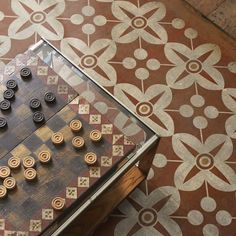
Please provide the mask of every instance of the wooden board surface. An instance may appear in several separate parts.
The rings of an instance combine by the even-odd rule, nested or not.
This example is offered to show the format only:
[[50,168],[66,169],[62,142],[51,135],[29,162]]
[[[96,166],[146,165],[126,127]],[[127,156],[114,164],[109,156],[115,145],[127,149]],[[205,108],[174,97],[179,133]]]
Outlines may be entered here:
[[[67,215],[69,209],[74,206],[80,204],[83,197],[97,186],[100,181],[104,181],[112,170],[117,167],[117,164],[135,148],[135,144],[131,141],[112,124],[106,116],[98,112],[89,102],[82,98],[77,97],[67,104],[73,96],[66,94],[68,100],[62,97],[58,97],[58,108],[52,109],[43,105],[43,111],[48,114],[46,123],[40,127],[30,126],[29,122],[25,125],[31,127],[31,134],[27,136],[28,133],[22,134],[20,139],[15,142],[14,148],[3,146],[9,153],[1,157],[0,162],[0,166],[6,166],[10,157],[17,156],[22,160],[25,156],[30,156],[34,158],[36,162],[37,180],[31,183],[27,182],[23,175],[23,167],[17,170],[11,171],[11,176],[17,181],[17,188],[8,192],[7,197],[0,200],[0,235],[8,234],[15,232],[13,235],[29,236],[30,235],[38,235],[50,226],[56,223],[58,219]],[[24,87],[24,82],[19,82],[19,87],[18,91],[28,89],[32,86],[35,86],[36,95],[40,97],[40,91],[44,91],[48,84],[43,84],[47,81],[45,78],[41,80],[34,78]],[[54,197],[63,197],[66,202],[63,211],[56,211],[52,209],[51,202]],[[45,165],[41,164],[38,159],[39,152],[45,150],[50,152],[52,156],[52,163]],[[90,167],[85,163],[83,157],[88,152],[95,152],[98,158],[97,163]],[[85,147],[79,151],[72,146],[72,139],[77,135],[82,136],[85,141]],[[102,140],[98,143],[94,143],[89,139],[89,134],[92,129],[97,129],[101,131],[103,136]],[[73,133],[68,124],[74,119],[79,119],[83,125],[83,129],[77,134]],[[58,146],[54,145],[51,140],[51,135],[55,132],[61,132],[65,140],[63,144]],[[34,75],[40,63],[36,65],[29,65]],[[17,108],[12,107],[12,117]],[[14,128],[9,126],[7,132]],[[37,58],[38,62],[43,63]],[[0,185],[2,184],[2,180],[0,180]]]

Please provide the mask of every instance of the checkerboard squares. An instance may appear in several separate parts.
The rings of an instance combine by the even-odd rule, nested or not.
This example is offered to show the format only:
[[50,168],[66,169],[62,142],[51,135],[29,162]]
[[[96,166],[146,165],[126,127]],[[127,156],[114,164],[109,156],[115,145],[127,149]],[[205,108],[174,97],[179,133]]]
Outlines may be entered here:
[[34,56],[30,57],[27,61],[26,65],[29,66],[29,65],[32,66],[37,66],[38,64],[38,57],[32,57]]
[[89,177],[78,177],[78,187],[84,188],[88,188],[89,186]]
[[39,148],[34,151],[34,153],[37,157],[41,151],[46,151],[50,152],[51,156],[52,155],[52,151],[51,151],[49,147],[48,149],[48,146],[44,144],[42,144]]
[[113,125],[111,124],[102,124],[102,129],[101,130],[102,134],[112,134],[113,132]]
[[121,134],[117,135],[113,135],[113,139],[112,144],[116,144],[118,140],[122,138],[124,136]]
[[0,230],[5,230],[5,219],[0,219]]
[[94,115],[90,115],[89,124],[101,124],[101,115],[99,114],[92,114]]
[[11,231],[5,230],[4,232],[4,236],[14,236],[15,235],[15,231]]
[[57,89],[57,93],[62,95],[67,94],[68,94],[68,86],[66,85],[58,85]]
[[10,75],[15,72],[15,66],[11,65],[6,65],[4,68],[4,74],[6,75]]
[[78,105],[79,103],[79,101],[80,99],[78,95],[77,97],[73,99],[70,103],[70,105]]
[[42,140],[44,142],[48,141],[51,137],[54,132],[47,126],[43,126],[41,127],[35,131],[36,136]]
[[41,220],[30,220],[30,222],[29,231],[34,232],[41,232],[42,228],[42,226],[41,228],[42,224]]
[[48,66],[38,66],[37,71],[37,75],[41,76],[45,76],[48,75]]
[[115,156],[123,156],[124,154],[124,149],[123,145],[113,145],[112,150],[112,155]]
[[129,139],[127,136],[124,136],[124,145],[134,145],[134,143],[130,140]]
[[65,125],[67,126],[65,126],[61,129],[57,132],[59,132],[63,134],[64,140],[66,142],[67,142],[71,141],[74,136],[74,135],[71,130],[69,126]]
[[89,114],[90,112],[90,105],[88,104],[79,104],[79,106],[78,113],[81,114]]
[[67,187],[66,190],[66,198],[71,199],[77,199],[78,195],[77,191],[77,187]]
[[19,144],[18,146],[11,151],[12,156],[15,156],[21,158],[26,157],[24,156],[28,156],[32,153],[31,152],[24,144]]
[[105,167],[109,167],[112,166],[112,158],[107,156],[101,156],[101,166]]
[[29,233],[28,232],[18,231],[16,232],[16,236],[29,236]]
[[67,123],[68,123],[76,117],[76,113],[71,109],[69,109],[71,108],[67,106],[62,109],[64,110],[62,110],[58,113],[57,114],[61,119]]
[[56,75],[50,75],[52,76],[48,76],[47,79],[47,84],[50,85],[57,85],[58,83],[58,79],[60,78]]
[[101,171],[100,167],[90,167],[89,171],[90,177],[94,178],[98,178],[101,177]]
[[54,216],[54,214],[52,213],[54,213],[53,210],[54,209],[42,209],[42,219],[45,220],[53,220]]
[[21,104],[14,112],[16,112],[17,117],[21,120],[23,121],[24,120],[31,116],[32,116],[32,112],[29,107],[29,106],[25,104]]

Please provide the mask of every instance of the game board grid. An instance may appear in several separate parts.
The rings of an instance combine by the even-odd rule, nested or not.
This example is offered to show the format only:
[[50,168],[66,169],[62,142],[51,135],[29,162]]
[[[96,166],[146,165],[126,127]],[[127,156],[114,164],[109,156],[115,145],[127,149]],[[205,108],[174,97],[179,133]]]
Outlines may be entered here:
[[[113,135],[109,133],[103,133],[104,144],[99,149],[99,145],[96,146],[96,150],[98,154],[98,161],[96,165],[88,168],[84,163],[82,157],[86,150],[79,152],[75,151],[69,143],[74,136],[67,124],[74,118],[80,118],[84,126],[84,132],[88,133],[88,127],[102,129],[103,122],[109,125],[109,121],[94,108],[85,100],[75,98],[69,105],[65,107],[46,123],[46,125],[38,129],[29,137],[25,141],[19,145],[0,161],[2,164],[6,164],[8,158],[12,155],[16,155],[21,158],[27,155],[31,155],[37,160],[36,163],[38,175],[48,179],[48,173],[54,169],[53,173],[64,177],[57,181],[53,180],[46,183],[50,186],[45,185],[41,195],[46,197],[51,190],[50,197],[44,198],[43,202],[50,202],[49,198],[52,199],[56,193],[52,191],[53,186],[57,185],[56,189],[61,189],[59,196],[69,199],[66,204],[66,208],[70,207],[76,200],[90,188],[96,184],[99,179],[109,171],[114,164],[119,162],[123,157],[134,149],[135,145],[122,135],[116,127],[112,126],[115,139],[112,139]],[[17,180],[19,187],[22,190],[17,198],[23,201],[19,203],[25,204],[23,199],[26,199],[34,205],[35,211],[31,216],[31,221],[20,225],[26,234],[29,230],[29,235],[36,235],[48,226],[54,220],[63,213],[53,211],[55,216],[52,220],[46,219],[48,220],[42,219],[42,209],[51,209],[49,203],[42,207],[41,203],[42,199],[37,198],[37,195],[32,195],[32,186],[34,188],[33,192],[37,192],[37,184],[34,186],[24,184],[24,177],[19,173],[13,173]],[[53,165],[57,164],[58,168],[53,168],[49,165],[44,167],[38,161],[36,157],[39,151],[47,149],[53,154]],[[56,147],[51,143],[50,139],[52,132],[64,131],[66,145],[60,147]],[[78,114],[80,105],[89,105],[91,115],[101,115],[101,124],[89,124],[90,118],[89,114]],[[75,188],[76,185],[77,196],[73,198],[68,197],[68,188]],[[124,145],[124,153],[114,153],[113,146]],[[8,220],[16,219],[20,222],[20,216],[15,213],[8,215]],[[63,168],[65,165],[69,165],[72,171],[68,171],[65,173]],[[28,229],[32,228],[32,223],[39,224],[32,232]],[[72,169],[77,163],[77,167],[74,171]],[[91,142],[88,146],[94,149]],[[62,162],[54,160],[61,160],[66,155]],[[85,139],[88,144],[88,135]],[[74,180],[74,175],[79,176]],[[11,198],[15,197],[13,193]],[[117,139],[117,135],[121,136]],[[0,216],[0,222],[2,220]]]

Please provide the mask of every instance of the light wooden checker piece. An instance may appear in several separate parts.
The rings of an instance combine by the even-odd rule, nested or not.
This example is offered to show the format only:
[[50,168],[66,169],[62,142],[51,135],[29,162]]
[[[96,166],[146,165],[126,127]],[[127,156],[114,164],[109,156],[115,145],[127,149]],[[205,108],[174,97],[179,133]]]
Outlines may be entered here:
[[0,186],[0,199],[4,198],[7,194],[7,190],[5,186],[1,185]]
[[35,165],[35,159],[33,157],[29,156],[28,156],[24,158],[23,159],[23,166],[26,168],[33,168]]
[[65,199],[60,197],[56,197],[52,200],[51,204],[53,209],[56,210],[62,210],[64,208],[65,204]]
[[97,155],[96,154],[92,152],[88,152],[86,155],[85,153],[84,160],[85,161],[87,165],[92,165],[96,163],[97,161]]
[[85,142],[83,138],[79,136],[77,136],[72,139],[72,144],[74,148],[78,149],[82,148],[85,144]]
[[3,185],[4,185],[6,189],[10,190],[15,188],[16,186],[16,180],[12,177],[8,177],[3,181]]
[[82,128],[82,124],[80,120],[76,119],[74,121],[73,119],[70,123],[70,127],[73,132],[79,132]]
[[53,144],[58,145],[63,143],[64,142],[64,138],[62,133],[61,132],[58,132],[54,133],[51,137],[51,141],[52,139]]
[[7,166],[1,166],[0,169],[0,178],[4,179],[8,177],[9,175],[10,177],[11,172],[9,167]]
[[24,175],[24,176],[26,180],[31,181],[35,179],[36,179],[37,175],[37,173],[35,169],[31,168],[27,168],[26,170],[25,168]]
[[20,167],[21,163],[21,162],[20,158],[16,157],[11,157],[8,161],[8,166],[12,169],[16,169]]
[[52,157],[51,158],[51,153],[48,151],[42,151],[38,154],[38,158],[41,163],[45,164],[50,162]]
[[91,134],[89,135],[91,140],[95,142],[97,142],[101,140],[102,138],[102,133],[98,130],[93,130],[89,133]]

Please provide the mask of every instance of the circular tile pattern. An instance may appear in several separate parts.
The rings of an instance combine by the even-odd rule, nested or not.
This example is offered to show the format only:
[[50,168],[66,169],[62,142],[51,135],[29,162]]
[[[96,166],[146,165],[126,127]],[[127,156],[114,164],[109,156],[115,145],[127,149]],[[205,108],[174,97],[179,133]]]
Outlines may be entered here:
[[157,222],[158,219],[156,210],[152,208],[144,208],[146,209],[141,209],[138,216],[138,221],[141,226],[148,227],[154,226]]
[[214,119],[218,117],[219,116],[219,112],[217,108],[213,106],[208,106],[204,109],[204,113],[206,117],[210,119]]
[[71,16],[70,19],[71,23],[77,25],[79,25],[83,23],[84,19],[84,17],[80,14],[75,14]]
[[137,114],[141,116],[150,116],[153,112],[153,107],[151,103],[149,102],[141,102],[137,104],[136,109]]
[[149,59],[146,64],[148,69],[151,70],[158,70],[160,67],[160,62],[156,59]]
[[181,105],[179,109],[179,111],[182,116],[188,118],[186,117],[191,117],[193,115],[194,111],[192,107],[190,105],[184,104],[185,105]]
[[217,236],[219,235],[219,231],[217,227],[215,225],[211,224],[206,224],[203,228],[203,230],[202,231],[204,236]]
[[136,68],[135,74],[136,78],[140,79],[141,80],[145,80],[149,78],[149,71],[145,68],[138,68],[137,70]]
[[187,217],[187,221],[188,220],[190,224],[194,225],[198,225],[202,224],[204,219],[202,213],[200,211],[196,210],[192,210],[188,213]]
[[205,117],[201,116],[198,116],[193,119],[193,124],[196,128],[201,129],[205,129],[207,127],[208,123],[207,119]]
[[178,18],[174,18],[171,23],[174,28],[177,29],[183,29],[185,27],[185,23],[183,19]]
[[184,31],[184,35],[189,39],[193,39],[197,38],[198,34],[198,33],[195,29],[191,28],[189,28]]
[[86,24],[82,26],[82,29],[83,33],[88,34],[86,35],[90,35],[93,34],[96,30],[94,25],[90,24]]
[[230,72],[235,73],[236,73],[236,62],[231,62],[228,64],[228,68]]
[[103,16],[102,15],[98,15],[94,17],[93,22],[94,24],[98,26],[102,26],[106,24],[107,23],[107,19]]
[[202,209],[207,212],[213,212],[216,208],[217,207],[216,202],[213,198],[209,197],[206,197],[202,198],[202,199],[200,203]]
[[230,225],[232,222],[232,217],[230,213],[224,210],[221,210],[217,212],[216,217],[217,222],[221,225],[224,226]]
[[190,99],[191,104],[196,107],[200,107],[204,106],[205,102],[204,96],[203,98],[201,95],[193,95]]
[[196,157],[196,163],[197,167],[201,170],[209,170],[213,168],[214,166],[214,160],[212,155],[208,153],[204,153],[206,154],[201,154]]
[[126,57],[122,62],[123,66],[127,69],[131,69],[135,68],[136,64],[136,60],[135,59],[130,57]]
[[134,53],[134,57],[139,60],[143,60],[147,58],[148,54],[146,50],[141,48],[139,48],[135,50]]
[[158,168],[162,168],[166,166],[167,164],[167,159],[165,155],[161,154],[156,154],[153,161],[153,165]]

